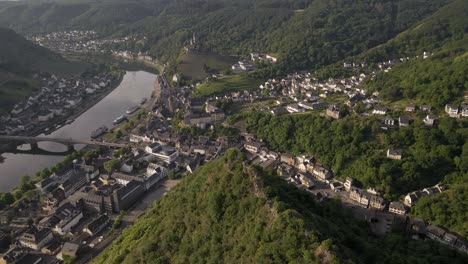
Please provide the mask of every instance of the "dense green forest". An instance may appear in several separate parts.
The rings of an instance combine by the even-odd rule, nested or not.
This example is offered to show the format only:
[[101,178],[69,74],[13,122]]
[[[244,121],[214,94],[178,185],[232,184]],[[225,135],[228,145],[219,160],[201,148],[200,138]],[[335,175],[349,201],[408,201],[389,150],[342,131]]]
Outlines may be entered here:
[[343,209],[337,201],[321,204],[316,203],[311,195],[285,183],[278,177],[245,164],[243,155],[232,149],[223,157],[198,168],[193,175],[186,178],[151,209],[136,223],[127,229],[102,253],[92,262],[97,263],[291,263],[461,263],[467,259],[432,241],[414,241],[405,239],[403,235],[393,234],[382,240],[371,237],[365,224],[355,221],[350,213]]
[[[50,31],[68,29],[95,29],[104,35],[125,36],[132,34],[142,34],[148,37],[148,44],[143,48],[162,60],[174,62],[192,34],[196,33],[200,50],[228,54],[246,55],[253,51],[273,53],[280,57],[280,62],[276,65],[264,68],[257,73],[263,76],[283,74],[296,69],[317,69],[382,45],[369,58],[376,58],[422,49],[431,40],[441,42],[458,36],[466,32],[466,0],[429,0],[425,1],[403,0],[354,1],[340,0],[307,0],[295,1],[263,0],[259,1],[249,0],[234,1],[220,0],[151,0],[131,1],[123,0],[111,1],[107,0],[96,2],[85,0],[67,1],[59,0],[54,2],[40,3],[23,3],[0,5],[0,24],[25,32]],[[430,37],[428,33],[437,33]],[[420,21],[425,21],[422,26]]]
[[[399,34],[394,38],[383,44],[369,50],[358,56],[359,59],[363,59],[371,61],[383,61],[392,58],[399,58],[403,56],[412,56],[416,54],[421,54],[425,51],[429,52],[433,52],[440,49],[444,50],[448,47],[452,49],[454,44],[459,47],[466,48],[467,42],[466,35],[468,31],[468,5],[467,1],[461,0],[455,0],[446,5],[438,10],[430,16],[418,22],[405,31]],[[411,3],[417,5],[417,0]]]
[[[437,53],[426,59],[421,58],[412,60],[393,67],[391,71],[387,72],[381,72],[373,79],[367,81],[366,85],[369,89],[369,93],[375,91],[379,91],[383,98],[390,101],[397,101],[403,99],[420,104],[428,104],[438,108],[442,108],[448,103],[453,103],[458,104],[463,101],[464,94],[468,89],[468,57],[466,52],[466,48],[456,47],[449,47],[451,48]],[[468,45],[468,38],[465,37],[462,45]]]
[[412,213],[434,224],[444,227],[461,235],[467,238],[468,236],[468,211],[466,210],[468,207],[468,185],[465,179],[465,183],[453,186],[449,190],[431,197],[424,197],[419,200],[415,207],[412,208]]
[[[373,118],[365,118],[354,115],[338,120],[332,120],[312,114],[275,116],[264,113],[245,113],[231,118],[231,122],[241,119],[246,122],[248,130],[255,133],[259,139],[263,139],[274,150],[296,154],[307,153],[313,156],[321,163],[331,169],[338,177],[343,178],[347,176],[352,177],[365,186],[374,186],[385,193],[387,199],[395,199],[401,194],[433,185],[443,180],[449,174],[455,179],[459,177],[466,177],[468,165],[466,155],[466,150],[462,147],[468,136],[468,121],[449,118],[441,118],[437,128],[429,128],[422,123],[422,115],[409,126],[385,131],[381,129],[381,121]],[[403,149],[403,160],[391,160],[386,157],[386,152],[389,147],[395,147]]]

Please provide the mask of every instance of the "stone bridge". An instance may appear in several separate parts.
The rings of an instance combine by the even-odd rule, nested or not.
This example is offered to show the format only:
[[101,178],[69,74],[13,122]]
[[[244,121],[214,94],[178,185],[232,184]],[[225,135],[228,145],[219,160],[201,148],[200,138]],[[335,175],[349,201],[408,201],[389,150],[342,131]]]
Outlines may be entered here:
[[15,142],[25,144],[30,144],[31,149],[38,149],[38,142],[53,142],[60,143],[67,146],[69,150],[74,150],[74,145],[77,144],[92,145],[97,146],[101,146],[113,148],[123,148],[129,146],[128,144],[124,144],[107,142],[103,142],[92,140],[87,140],[68,138],[41,137],[14,136],[0,135],[0,141],[4,142],[9,143]]

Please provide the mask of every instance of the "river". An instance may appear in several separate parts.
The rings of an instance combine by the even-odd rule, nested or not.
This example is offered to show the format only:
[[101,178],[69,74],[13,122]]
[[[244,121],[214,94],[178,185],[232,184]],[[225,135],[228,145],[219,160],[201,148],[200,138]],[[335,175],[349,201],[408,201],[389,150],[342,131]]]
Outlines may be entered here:
[[[150,98],[157,75],[142,71],[135,72],[126,72],[120,85],[116,88],[102,100],[75,119],[73,123],[66,125],[47,136],[51,137],[66,138],[89,139],[92,132],[103,124],[111,129],[113,120],[117,117],[124,114],[130,108],[135,105],[138,105],[142,98]],[[4,159],[0,166],[0,192],[7,192],[19,184],[20,177],[24,175],[35,176],[36,172],[51,166],[65,158],[61,156],[36,155],[24,154],[2,153]],[[41,142],[38,144],[41,149],[52,151],[65,151],[66,147],[62,144],[50,142]],[[19,146],[27,149],[30,146]]]

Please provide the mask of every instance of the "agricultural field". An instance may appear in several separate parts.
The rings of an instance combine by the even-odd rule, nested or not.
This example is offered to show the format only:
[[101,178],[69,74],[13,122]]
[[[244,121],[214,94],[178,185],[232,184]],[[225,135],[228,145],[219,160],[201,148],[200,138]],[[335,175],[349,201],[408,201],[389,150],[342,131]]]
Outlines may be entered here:
[[191,80],[202,80],[209,76],[213,73],[221,73],[229,70],[230,68],[236,61],[233,57],[225,56],[214,54],[183,54],[180,59],[180,63],[177,70],[181,73],[184,78]]
[[207,96],[223,92],[235,90],[241,91],[254,89],[258,87],[262,82],[261,80],[252,78],[245,75],[232,75],[230,76],[226,76],[213,80],[208,81],[196,87],[194,93],[197,96]]

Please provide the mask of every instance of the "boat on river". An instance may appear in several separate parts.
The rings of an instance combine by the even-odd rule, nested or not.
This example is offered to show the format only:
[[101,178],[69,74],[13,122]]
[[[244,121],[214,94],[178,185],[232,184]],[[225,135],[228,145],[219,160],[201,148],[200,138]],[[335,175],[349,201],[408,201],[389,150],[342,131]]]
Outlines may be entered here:
[[125,112],[128,114],[132,114],[137,111],[140,107],[138,106],[134,106],[132,107]]
[[93,138],[93,139],[98,137],[107,132],[108,132],[108,128],[107,127],[103,125],[104,126],[102,126],[95,130],[91,133],[91,138]]
[[124,115],[117,117],[113,122],[114,126],[115,125],[122,123],[122,122],[127,120],[127,117]]

